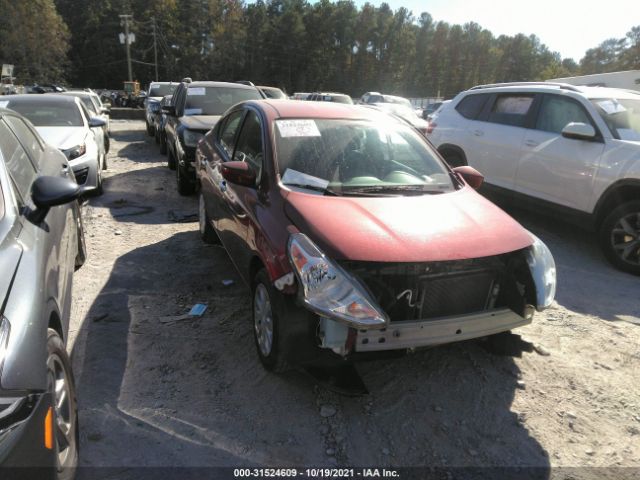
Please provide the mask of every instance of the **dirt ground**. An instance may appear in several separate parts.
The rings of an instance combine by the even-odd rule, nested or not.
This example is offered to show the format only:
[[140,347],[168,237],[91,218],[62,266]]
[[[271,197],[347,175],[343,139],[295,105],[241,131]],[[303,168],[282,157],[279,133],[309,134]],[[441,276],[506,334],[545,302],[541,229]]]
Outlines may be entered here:
[[[640,279],[615,270],[605,262],[591,234],[514,211],[513,215],[550,246],[558,266],[558,289],[555,305],[499,344],[473,341],[430,349],[398,358],[361,363],[356,366],[370,394],[354,397],[336,394],[305,373],[295,371],[280,375],[264,372],[255,354],[250,321],[250,296],[222,247],[204,245],[197,232],[197,198],[177,195],[174,175],[141,121],[112,121],[112,144],[103,197],[92,198],[84,210],[90,260],[76,275],[70,340],[80,408],[81,466],[117,467],[121,473],[132,467],[344,466],[517,467],[538,467],[538,478],[619,478],[631,472],[640,475]],[[208,309],[202,318],[179,319],[196,303],[208,303]],[[80,471],[80,478],[124,478],[90,470]]]

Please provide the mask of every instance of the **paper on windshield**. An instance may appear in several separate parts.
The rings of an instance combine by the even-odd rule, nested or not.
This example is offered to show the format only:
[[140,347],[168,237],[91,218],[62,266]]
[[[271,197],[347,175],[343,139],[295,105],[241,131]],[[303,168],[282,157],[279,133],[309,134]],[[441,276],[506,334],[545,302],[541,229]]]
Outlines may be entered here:
[[0,108],[7,108],[7,106],[9,103],[9,101],[0,101]]
[[192,88],[188,88],[187,91],[187,95],[190,96],[202,96],[206,95],[206,89],[203,87],[194,87]]
[[202,114],[202,108],[189,108],[185,109],[185,115],[189,116],[190,115],[198,115]]
[[281,137],[285,138],[292,137],[320,137],[321,135],[314,120],[308,119],[298,119],[294,120],[278,120],[276,121]]
[[287,184],[292,184],[307,185],[316,187],[324,189],[329,185],[329,181],[288,168],[285,172],[282,178],[282,183]]
[[605,113],[610,115],[612,114],[625,112],[626,108],[621,104],[615,100],[605,100],[601,101],[598,101],[597,104],[599,106],[605,111]]

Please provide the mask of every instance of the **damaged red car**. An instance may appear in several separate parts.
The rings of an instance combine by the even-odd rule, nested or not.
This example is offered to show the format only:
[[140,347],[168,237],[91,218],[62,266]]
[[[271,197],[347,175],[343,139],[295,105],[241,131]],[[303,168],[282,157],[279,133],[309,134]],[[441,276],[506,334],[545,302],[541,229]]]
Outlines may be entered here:
[[536,310],[547,308],[554,298],[556,283],[555,264],[549,249],[536,237],[474,190],[482,183],[482,175],[470,167],[449,168],[428,141],[414,128],[384,113],[361,107],[326,103],[262,100],[245,102],[232,107],[198,145],[196,156],[200,233],[206,242],[221,242],[252,293],[253,329],[258,356],[267,369],[355,357],[360,352],[411,349],[497,334],[530,323]]

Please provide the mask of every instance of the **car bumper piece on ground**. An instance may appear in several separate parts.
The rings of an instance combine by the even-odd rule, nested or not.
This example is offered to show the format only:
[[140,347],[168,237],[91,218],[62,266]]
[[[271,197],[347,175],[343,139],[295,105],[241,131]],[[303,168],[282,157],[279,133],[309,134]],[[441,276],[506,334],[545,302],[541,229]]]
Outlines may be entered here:
[[482,337],[510,330],[531,323],[531,314],[524,318],[509,309],[505,308],[489,311],[444,318],[419,321],[393,322],[386,328],[381,330],[358,330],[355,343],[355,352],[363,352],[393,350],[415,348],[442,344]]

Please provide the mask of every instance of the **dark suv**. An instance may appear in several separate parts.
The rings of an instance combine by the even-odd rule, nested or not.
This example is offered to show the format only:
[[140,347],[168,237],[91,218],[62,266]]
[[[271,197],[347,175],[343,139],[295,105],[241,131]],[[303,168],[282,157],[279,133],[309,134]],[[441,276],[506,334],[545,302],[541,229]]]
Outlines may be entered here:
[[165,129],[169,168],[176,170],[176,175],[178,192],[182,195],[188,195],[193,193],[195,185],[195,152],[198,142],[216,123],[222,114],[233,105],[246,100],[256,100],[264,98],[262,94],[256,87],[237,83],[205,81],[198,81],[194,82],[189,79],[185,79],[179,85],[175,91],[170,105],[163,107],[163,111],[167,114]]

